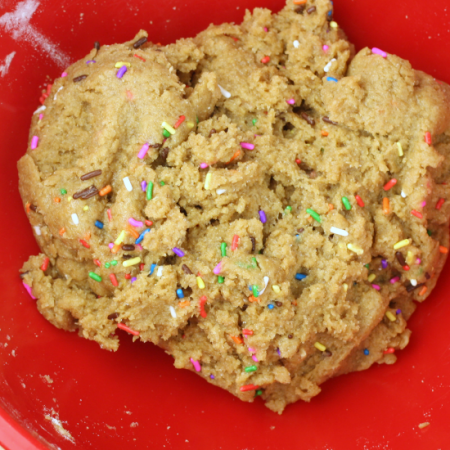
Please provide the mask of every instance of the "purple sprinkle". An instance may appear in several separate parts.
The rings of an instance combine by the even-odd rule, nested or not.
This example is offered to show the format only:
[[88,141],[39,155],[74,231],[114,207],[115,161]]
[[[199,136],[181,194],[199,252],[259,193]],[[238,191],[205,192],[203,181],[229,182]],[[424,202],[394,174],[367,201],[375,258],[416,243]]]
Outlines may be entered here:
[[147,183],[145,180],[141,182],[141,187],[142,191],[144,191],[145,192],[147,187]]
[[401,314],[402,310],[401,312],[401,309],[397,309],[396,312],[396,314]]
[[175,248],[172,249],[175,254],[180,257],[184,257],[185,255],[185,253],[180,249],[175,247]]
[[122,78],[127,71],[127,69],[126,65],[123,65],[118,71],[116,75],[118,79]]
[[382,268],[385,269],[389,266],[388,265],[387,260],[383,259],[381,261]]
[[33,136],[32,140],[31,141],[31,149],[33,150],[37,148],[38,147],[39,137],[37,136]]
[[254,144],[243,142],[240,143],[240,144],[242,148],[246,149],[251,151],[254,150],[255,147]]
[[372,287],[375,289],[379,291],[380,290],[380,286],[375,284],[372,284]]
[[375,54],[382,56],[384,58],[388,57],[387,56],[387,53],[378,48],[374,47],[373,49],[372,47],[372,53]]
[[259,213],[260,219],[263,224],[267,222],[267,220],[265,212],[262,210],[260,210]]
[[133,283],[138,279],[136,277],[132,277],[131,279],[131,283]]
[[96,61],[94,60],[90,60],[85,62],[87,63],[85,64],[96,63]]
[[294,98],[286,100],[288,104],[293,105],[295,104],[295,99]]
[[394,284],[400,280],[400,278],[401,277],[397,276],[395,277],[391,279],[390,278],[390,283],[393,284]]
[[212,373],[210,376],[211,379],[215,379],[215,377]]
[[28,285],[23,281],[23,284],[28,293],[33,300],[37,299],[36,298],[32,293],[31,287]]
[[147,143],[145,143],[140,150],[137,156],[141,159],[144,159],[149,149],[149,144]]
[[144,223],[140,221],[138,221],[133,218],[129,218],[128,221],[132,226],[139,228],[144,226]]
[[279,348],[277,348],[277,352],[280,357],[281,357],[281,354]]

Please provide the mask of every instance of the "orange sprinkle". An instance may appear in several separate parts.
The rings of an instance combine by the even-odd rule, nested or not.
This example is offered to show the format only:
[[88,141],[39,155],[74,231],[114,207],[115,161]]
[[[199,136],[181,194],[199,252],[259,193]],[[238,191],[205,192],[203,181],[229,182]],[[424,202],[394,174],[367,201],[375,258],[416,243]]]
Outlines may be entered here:
[[61,199],[57,197],[55,197],[54,200],[55,203],[60,203],[61,201]]
[[119,251],[120,247],[120,245],[114,244],[114,245],[111,250],[112,253],[117,253]]
[[240,150],[237,150],[231,158],[226,164],[229,164],[239,156],[241,152]]
[[322,130],[321,133],[321,135],[325,137],[329,135],[329,132],[325,130]]
[[126,91],[126,95],[128,99],[132,100],[134,98],[134,94],[131,91],[127,90]]
[[308,221],[312,221],[313,220],[311,216],[309,215],[308,214],[307,219]]
[[111,221],[112,219],[112,214],[110,209],[107,210],[108,220]]
[[139,238],[139,233],[129,224],[127,224],[126,229],[135,239]]
[[89,231],[85,233],[84,238],[86,241],[89,241],[91,237],[91,235],[90,231]]
[[389,199],[386,197],[384,197],[383,200],[383,213],[385,214],[389,214],[390,212],[390,206]]
[[297,302],[295,299],[293,302],[292,300],[292,305],[297,306]]
[[61,235],[62,236],[66,231],[64,227],[59,230],[59,235]]
[[254,297],[255,296],[251,296],[247,299],[252,303],[255,302],[259,302],[259,299]]
[[28,201],[26,204],[26,211],[28,215],[30,212],[30,204]]
[[106,195],[112,191],[112,187],[109,185],[106,186],[99,191],[99,195],[101,196],[105,196]]
[[231,336],[230,334],[230,336],[236,344],[242,344],[243,342],[242,338],[234,336]]
[[443,246],[439,246],[439,249],[441,253],[446,254],[448,253],[448,248],[447,248]]
[[146,60],[142,57],[136,54],[134,54],[134,58],[135,57],[145,62]]
[[332,211],[334,209],[334,205],[330,204],[328,204],[329,211]]
[[179,304],[178,304],[180,308],[183,308],[190,305],[190,301],[186,300],[186,301],[179,302]]
[[426,295],[425,294],[427,291],[427,286],[423,286],[419,293],[419,297],[420,296]]
[[234,251],[237,249],[239,242],[239,237],[238,235],[234,235],[232,239],[232,241],[231,250]]
[[302,5],[307,3],[307,0],[293,0],[293,4],[298,5]]

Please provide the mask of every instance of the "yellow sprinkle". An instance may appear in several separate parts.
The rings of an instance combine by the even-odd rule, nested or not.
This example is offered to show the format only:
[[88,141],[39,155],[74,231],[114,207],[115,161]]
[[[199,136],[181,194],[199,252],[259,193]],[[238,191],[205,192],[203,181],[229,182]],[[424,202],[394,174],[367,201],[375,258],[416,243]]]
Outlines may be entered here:
[[348,285],[345,283],[344,282],[343,287],[344,291],[347,292],[348,290]]
[[338,26],[337,22],[333,21],[330,22],[330,27],[333,28],[338,28]]
[[114,244],[119,245],[122,243],[125,237],[125,230],[122,230],[118,237],[114,242]]
[[391,311],[387,311],[386,313],[386,317],[391,321],[393,322],[396,321],[396,317]]
[[202,278],[198,276],[197,277],[197,284],[200,289],[204,289],[205,288],[205,284]]
[[314,346],[319,350],[321,351],[325,351],[327,347],[322,344],[318,342],[315,342]]
[[187,128],[194,128],[195,125],[194,122],[188,121],[187,123],[186,121],[186,125],[189,127]]
[[374,274],[370,274],[368,277],[368,281],[371,282],[376,278],[376,275]]
[[85,211],[89,210],[89,206],[85,205],[83,208],[84,212]]
[[399,142],[397,142],[399,156],[403,156],[404,155],[401,143]]
[[68,202],[71,202],[73,198],[70,196],[67,198]]
[[365,252],[361,248],[355,245],[351,244],[347,244],[347,248],[351,251],[357,254],[357,255],[361,255]]
[[126,267],[130,266],[135,265],[141,262],[141,258],[140,257],[136,257],[128,260],[123,261],[123,266]]
[[398,242],[392,247],[396,250],[406,246],[410,245],[411,241],[409,239],[405,239],[403,240]]
[[204,186],[205,190],[210,190],[210,184],[212,175],[209,171],[208,174],[206,176],[205,182]]
[[413,255],[412,251],[408,251],[407,253],[406,260],[407,264],[410,265],[412,264],[414,259],[414,255]]
[[126,66],[127,68],[131,67],[131,64],[128,62],[116,62],[115,67],[116,68],[121,68],[122,66]]
[[274,285],[273,284],[272,289],[275,293],[280,293],[281,291],[280,287],[278,285]]
[[162,125],[162,127],[166,129],[169,133],[173,135],[174,134],[176,133],[176,130],[171,126],[165,122],[163,122]]
[[421,429],[428,427],[431,424],[428,422],[423,422],[425,423],[421,423],[417,426]]

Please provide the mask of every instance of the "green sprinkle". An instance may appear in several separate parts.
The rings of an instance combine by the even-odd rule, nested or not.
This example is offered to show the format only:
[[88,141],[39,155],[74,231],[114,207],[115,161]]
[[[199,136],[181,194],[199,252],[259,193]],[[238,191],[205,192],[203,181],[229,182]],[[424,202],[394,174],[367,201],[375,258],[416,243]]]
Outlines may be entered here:
[[153,191],[154,183],[150,181],[147,186],[146,192],[146,196],[147,200],[151,200],[153,197]]
[[249,366],[244,369],[246,373],[255,372],[257,370],[257,366],[255,365],[251,365],[253,366]]
[[253,126],[255,126],[256,122],[257,124],[258,119],[256,118],[255,117],[252,121]]
[[198,124],[199,123],[199,119],[197,115],[196,117],[196,123]]
[[311,217],[319,223],[321,223],[321,218],[319,214],[313,210],[308,208],[306,211]]
[[258,267],[256,258],[254,257],[252,257],[252,265],[255,269],[256,268]]
[[286,214],[288,214],[292,211],[292,207],[291,206],[287,206],[285,209]]
[[93,279],[98,282],[102,282],[102,277],[97,274],[93,272],[89,272],[89,276]]
[[115,266],[119,263],[118,262],[117,260],[113,260],[112,262],[111,260],[111,265],[114,266]]
[[427,233],[430,237],[432,235],[432,231],[428,229],[427,228]]
[[259,293],[258,287],[257,285],[253,285],[252,287],[252,291],[253,295],[255,298],[258,297]]
[[363,266],[366,267],[369,271],[370,265],[368,263]]
[[343,198],[341,199],[344,206],[346,210],[351,210],[351,205],[347,197],[343,196],[345,197],[341,197]]
[[67,194],[67,190],[63,188],[63,189],[60,190],[60,193],[63,195]]
[[224,282],[224,277],[219,275],[217,279],[217,281],[219,284],[223,284]]
[[169,138],[171,136],[170,132],[165,129],[163,129],[162,133],[165,138]]
[[164,186],[165,184],[164,180],[163,182],[162,180],[160,183],[161,186]]
[[222,242],[221,245],[221,253],[222,257],[226,257],[227,255],[227,244],[224,242]]
[[110,268],[111,264],[110,262],[106,262],[104,266],[106,268]]
[[258,389],[255,393],[255,397],[258,396],[262,395],[262,390]]

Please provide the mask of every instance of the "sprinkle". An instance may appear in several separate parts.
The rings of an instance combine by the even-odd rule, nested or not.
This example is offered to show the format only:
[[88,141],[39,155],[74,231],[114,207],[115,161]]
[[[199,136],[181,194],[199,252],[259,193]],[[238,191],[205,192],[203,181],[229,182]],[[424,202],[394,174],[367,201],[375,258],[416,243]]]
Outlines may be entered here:
[[39,138],[38,136],[33,136],[32,140],[31,141],[31,150],[35,150],[38,146]]
[[82,81],[87,78],[88,75],[80,75],[80,76],[73,78],[73,82],[76,83]]
[[364,207],[365,205],[362,199],[359,195],[355,195],[355,199],[357,203],[360,207]]
[[72,220],[75,225],[78,225],[79,223],[79,219],[77,214],[76,213],[72,213],[71,218],[72,216]]
[[413,279],[411,279],[410,282],[412,286],[416,287],[417,285],[417,280]]
[[401,143],[399,142],[395,143],[397,144],[399,156],[403,156],[404,155]]
[[131,275],[129,274],[125,274],[125,279],[131,279]]
[[44,115],[43,114],[39,114],[39,121],[41,121],[43,119]]
[[386,311],[386,313],[385,314],[388,319],[392,322],[396,321],[396,316],[390,311]]
[[176,290],[177,297],[181,299],[182,298],[184,298],[184,294],[182,289],[180,288]]
[[372,284],[372,287],[375,289],[379,291],[380,290],[380,286],[375,284]]
[[141,148],[137,156],[138,158],[143,159],[144,159],[149,149],[149,144],[147,143],[145,143]]
[[241,386],[240,389],[241,392],[245,392],[249,391],[256,390],[260,387],[252,384],[248,384],[248,385]]
[[129,179],[129,177],[125,177],[124,179],[123,177],[123,181],[125,186],[127,190],[127,191],[131,192],[133,189],[133,188]]
[[436,204],[435,209],[440,210],[445,201],[445,199],[444,198],[440,198]]
[[271,310],[275,308],[275,305],[271,303],[269,305],[268,303],[268,308]]
[[432,140],[431,133],[428,131],[426,131],[424,137],[425,141],[428,145],[432,145]]
[[388,266],[387,260],[386,259],[382,259],[381,261],[381,265],[383,269],[386,269]]
[[347,248],[351,251],[357,254],[358,255],[362,255],[364,252],[365,251],[361,248],[353,244],[347,244]]
[[327,73],[330,69],[333,62],[336,61],[336,58],[333,58],[333,59],[329,61],[326,65],[323,70]]
[[109,185],[107,185],[99,191],[99,196],[104,196],[111,192],[112,191],[112,187]]
[[153,224],[153,222],[149,220],[145,220],[145,224],[149,227],[151,227]]
[[152,264],[151,265],[149,274],[151,275],[153,274],[155,269],[157,266],[158,265],[154,263]]
[[151,231],[151,229],[149,228],[145,230],[136,238],[135,244],[140,244],[144,238],[145,235]]
[[171,135],[169,131],[165,129],[164,128],[162,133],[164,137],[165,138],[163,142],[165,142],[165,140],[169,138]]
[[431,424],[428,422],[422,422],[424,423],[420,423],[418,426],[419,429],[422,429],[427,427]]
[[118,262],[117,260],[113,260],[112,262],[111,260],[111,265],[114,266],[115,266],[119,263]]
[[376,278],[376,275],[374,274],[370,274],[368,277],[368,281],[371,282]]
[[331,22],[329,24],[331,28],[337,28],[338,26],[337,22],[333,21],[329,21]]
[[321,218],[319,214],[313,210],[308,208],[306,211],[311,217],[319,223],[321,223]]
[[322,130],[321,133],[322,136],[327,137],[329,134],[329,132],[325,130]]
[[204,162],[200,164],[200,168],[203,169],[205,169],[209,167],[209,164],[208,164]]
[[41,228],[38,226],[34,226],[34,229],[37,236],[40,236],[41,234]]
[[220,89],[222,94],[225,98],[229,98],[231,97],[231,93],[224,89],[222,86],[218,85],[219,89]]
[[102,282],[102,277],[94,272],[89,272],[89,277],[98,282]]
[[122,78],[127,71],[127,67],[128,66],[124,65],[117,71],[116,77],[120,79]]
[[109,276],[110,279],[112,284],[114,284],[112,285],[116,287],[118,286],[118,282],[115,274],[113,273],[112,272]]
[[280,287],[277,285],[272,285],[272,290],[276,293],[280,293],[281,291]]
[[64,77],[66,77],[68,76],[67,72],[63,72],[61,75],[62,79]]
[[233,235],[231,247],[231,250],[234,251],[238,248],[239,243],[239,239],[240,239],[238,235]]
[[319,350],[321,351],[325,351],[326,350],[326,346],[322,344],[319,342],[315,342],[314,346]]
[[61,236],[66,232],[65,228],[61,228],[59,231],[59,235],[61,235]]
[[383,189],[386,191],[390,190],[391,188],[397,184],[397,180],[393,178],[384,185]]
[[141,38],[140,39],[133,43],[133,48],[136,49],[137,49],[147,42],[147,39],[149,39],[145,36]]
[[440,245],[439,248],[440,253],[447,254],[448,252],[448,248],[445,247]]
[[184,257],[185,255],[185,253],[180,249],[175,247],[172,249],[175,254],[179,257]]
[[298,40],[294,40],[293,43],[293,45],[295,48],[299,48],[300,44]]
[[23,281],[22,280],[23,285],[32,299],[34,300],[37,298],[33,295],[31,287]]
[[419,212],[415,210],[413,210],[412,209],[411,214],[420,219],[424,218],[423,217],[423,215]]
[[144,226],[144,223],[140,221],[138,221],[133,218],[129,218],[128,221],[132,226],[139,228]]
[[390,281],[391,284],[395,284],[396,282],[400,281],[400,277],[398,276],[391,278]]
[[224,277],[219,275],[217,278],[217,282],[220,284],[223,284],[224,282]]
[[382,353],[385,354],[393,354],[395,351],[395,349],[391,347],[387,349]]
[[401,194],[402,198],[406,198],[406,195],[402,189]]
[[202,278],[198,276],[196,278],[198,287],[200,288],[198,289],[203,289],[205,288],[205,284]]
[[219,275],[221,271],[221,268],[222,262],[219,262],[213,270],[213,272],[215,275]]
[[253,297],[257,298],[259,294],[258,286],[257,285],[253,285],[251,291],[252,289]]
[[164,266],[163,268],[163,266],[159,266],[156,274],[157,277],[162,277],[163,271]]
[[86,248],[90,249],[90,244],[88,244],[85,240],[81,239],[80,238],[80,243]]
[[138,279],[136,277],[132,277],[131,280],[131,284],[132,284]]
[[216,192],[218,195],[222,195],[223,194],[226,192],[226,189],[217,189]]
[[123,241],[125,237],[125,230],[122,230],[118,237],[114,242],[115,245],[120,245]]
[[385,197],[384,196],[382,205],[383,213],[385,214],[389,214],[390,212],[390,205],[389,198]]
[[138,264],[141,262],[141,258],[140,257],[136,257],[125,261],[123,261],[122,265],[125,267],[127,267]]
[[336,78],[328,76],[327,78],[326,76],[326,80],[332,82],[336,82],[337,84],[338,80]]
[[229,164],[234,160],[241,154],[241,150],[237,150],[233,155],[230,160],[226,163],[228,165]]
[[339,228],[333,227],[331,227],[330,230],[331,233],[340,235],[341,236],[347,236],[350,234],[347,231]]
[[406,262],[402,253],[398,251],[398,252],[395,253],[395,255],[398,261],[401,266],[405,266],[406,264]]
[[307,276],[306,274],[298,273],[296,273],[295,278],[297,280],[302,280],[306,278]]
[[366,355],[366,356],[370,354],[368,353],[370,353],[368,349],[364,349],[363,353],[364,351],[364,355]]
[[207,297],[205,296],[201,296],[199,299],[199,303],[200,315],[204,318],[208,317],[207,316],[207,314],[204,308],[204,306],[207,301]]
[[259,210],[259,214],[261,222],[264,224],[268,221],[267,220],[265,212],[263,210]]
[[186,264],[183,264],[181,267],[183,271],[187,274],[193,274],[193,273],[190,269]]
[[351,205],[347,197],[343,196],[345,197],[341,197],[343,198],[341,199],[344,206],[346,210],[351,210]]
[[49,265],[50,260],[49,259],[48,257],[45,257],[42,264],[40,268],[41,268],[41,270],[45,272],[47,269]]
[[243,142],[240,143],[240,144],[242,148],[246,149],[251,151],[254,150],[255,146],[254,144]]
[[259,291],[258,295],[261,296],[265,291],[267,287],[269,281],[269,277],[268,276],[264,276],[263,280],[264,280],[265,285],[263,289],[260,291]]
[[383,51],[378,48],[374,47],[373,49],[372,47],[372,53],[378,55],[383,56],[381,57],[385,58],[387,57],[387,53]]
[[400,249],[411,244],[411,240],[409,239],[405,239],[403,240],[398,242],[392,247],[396,250]]
[[43,105],[38,108],[37,109],[33,114],[40,113],[46,109],[46,107],[47,106]]
[[154,183],[151,181],[150,181],[147,186],[146,191],[146,198],[147,200],[151,200],[153,197],[153,191]]
[[165,122],[162,122],[161,126],[166,130],[172,135],[176,133],[176,130],[171,126]]
[[293,98],[286,100],[287,103],[291,105],[294,105],[295,103],[295,99]]
[[316,11],[317,7],[316,9],[316,6],[313,6],[309,8],[305,11],[309,14],[311,14]]
[[212,176],[211,172],[208,172],[205,179],[205,183],[204,186],[205,190],[210,190],[210,184]]
[[[172,317],[176,319],[177,317],[177,315],[174,307],[173,306],[169,306],[169,309]],[[177,292],[178,294],[178,291]]]
[[185,116],[183,115],[181,115],[175,124],[174,127],[176,130],[185,120]]
[[266,64],[269,62],[270,62],[270,56],[265,56],[261,59],[261,63]]
[[329,48],[329,46],[325,44],[322,48],[324,52],[327,52]]
[[246,373],[255,372],[257,370],[257,366],[255,365],[251,365],[253,366],[249,366],[244,369],[244,370]]
[[249,336],[250,334],[250,336],[254,334],[253,330],[245,329],[244,330],[243,328],[242,333],[245,336]]
[[121,323],[118,323],[117,325],[117,329],[118,328],[131,334],[135,336],[138,336],[139,334],[139,332],[131,329],[125,325]]

